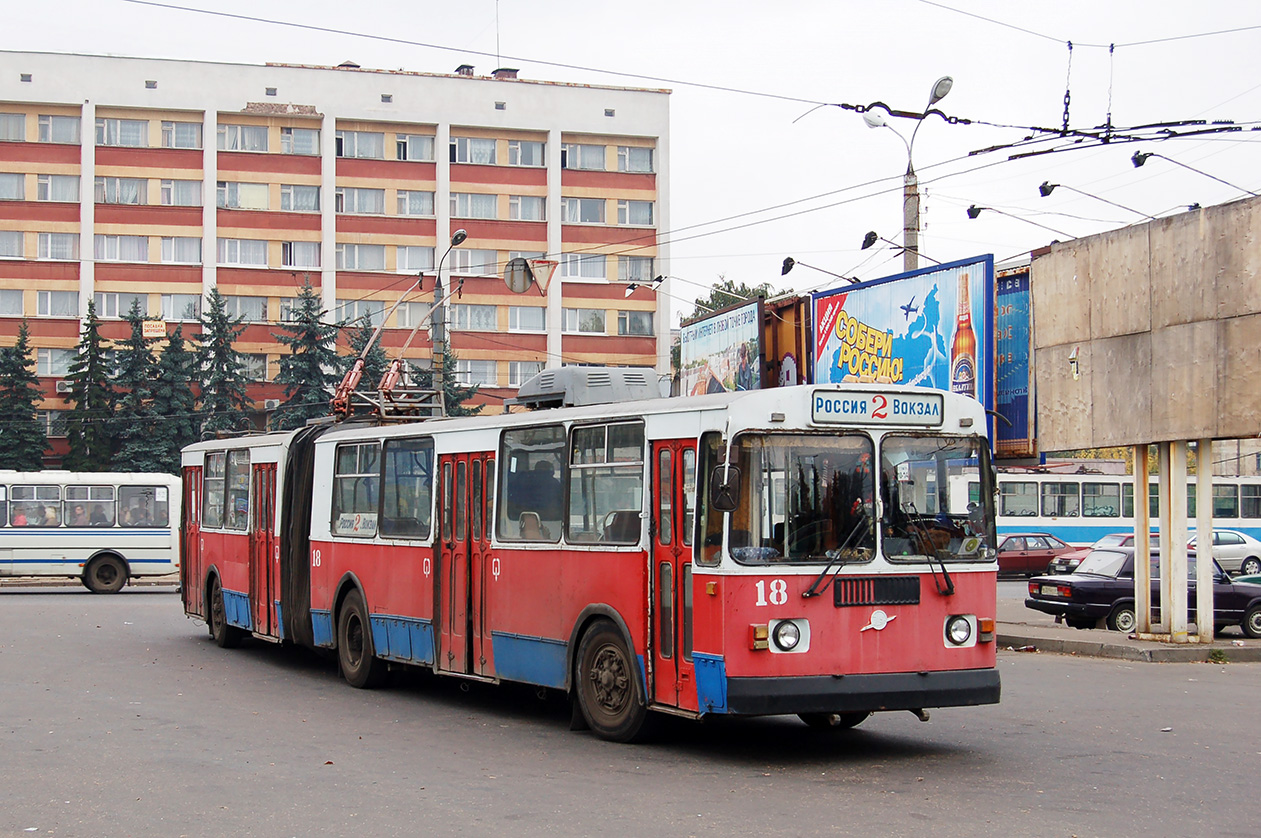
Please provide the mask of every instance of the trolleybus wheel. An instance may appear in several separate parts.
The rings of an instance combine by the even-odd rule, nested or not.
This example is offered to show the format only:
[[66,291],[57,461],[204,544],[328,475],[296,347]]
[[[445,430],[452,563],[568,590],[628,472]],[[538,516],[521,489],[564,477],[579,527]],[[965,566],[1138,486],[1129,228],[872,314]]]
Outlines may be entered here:
[[82,579],[85,586],[94,593],[116,593],[121,590],[128,578],[127,566],[118,556],[108,555],[99,556],[91,561],[85,569]]
[[357,590],[349,593],[343,603],[338,620],[338,658],[341,671],[347,683],[356,688],[370,688],[380,685],[386,673],[386,663],[375,656],[372,642],[371,629],[361,594]]
[[644,735],[648,713],[638,694],[636,667],[620,633],[612,623],[603,620],[586,631],[579,647],[575,684],[579,706],[590,728],[603,739],[620,742],[631,742]]
[[213,576],[211,583],[209,597],[208,618],[208,626],[211,637],[220,648],[235,648],[240,645],[243,635],[242,629],[227,624],[222,587],[218,576]]
[[864,711],[859,712],[837,713],[802,713],[797,715],[807,725],[813,728],[834,729],[850,729],[860,724],[870,716],[870,712]]

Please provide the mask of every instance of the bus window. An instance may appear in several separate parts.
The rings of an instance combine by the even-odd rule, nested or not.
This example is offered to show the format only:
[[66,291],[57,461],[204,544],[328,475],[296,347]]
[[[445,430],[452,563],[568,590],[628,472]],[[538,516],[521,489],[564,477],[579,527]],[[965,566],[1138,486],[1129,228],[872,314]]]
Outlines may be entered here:
[[249,499],[249,478],[250,452],[246,449],[237,449],[228,452],[225,480],[226,509],[223,526],[228,529],[244,531],[248,525]]
[[1010,517],[1037,517],[1038,511],[1038,484],[1034,482],[1025,482],[1005,481],[1000,484],[1000,508],[999,515]]
[[202,528],[218,529],[224,526],[225,478],[226,452],[206,454],[203,481],[203,503]]
[[120,522],[121,526],[142,527],[166,527],[169,521],[168,492],[167,487],[151,486],[120,486],[118,493],[120,510]]
[[683,473],[684,512],[682,528],[682,540],[684,545],[691,546],[693,542],[693,533],[696,502],[696,454],[694,450],[687,449],[682,452],[683,462]]
[[12,512],[11,525],[16,526],[39,527],[56,527],[60,525],[61,487],[45,485],[13,485],[11,489]]
[[338,446],[335,457],[335,467],[333,483],[332,530],[335,535],[370,538],[376,534],[377,528],[379,467],[379,444],[374,442]]
[[63,519],[68,526],[112,526],[114,521],[114,486],[88,485],[65,486],[64,496]]
[[[920,561],[925,556],[941,561],[981,562],[993,561],[993,505],[985,500],[990,496],[988,444],[982,437],[915,436],[890,434],[881,443],[880,489],[882,500],[883,555],[894,561]],[[968,483],[974,479],[980,482],[980,502],[969,501]]]
[[1241,517],[1251,519],[1261,518],[1261,486],[1257,485],[1249,485],[1245,484],[1240,486],[1241,494]]
[[672,519],[673,475],[671,451],[667,448],[662,448],[659,452],[657,472],[658,480],[658,543],[669,546],[672,542]]
[[560,476],[563,472],[565,444],[564,426],[551,425],[505,431],[501,439],[498,532],[500,540],[558,542],[562,528],[564,504],[563,487]]
[[1042,484],[1042,516],[1047,517],[1078,517],[1080,513],[1080,507],[1079,484],[1075,482]]
[[7,487],[3,486],[0,486],[0,527],[1,527],[8,523],[7,506]]
[[1083,482],[1082,487],[1082,511],[1083,517],[1117,517],[1120,510],[1120,485],[1115,483],[1103,483]]
[[644,438],[643,425],[638,422],[575,427],[572,436],[568,490],[569,502],[566,536],[568,541],[625,544],[638,543],[642,527]]
[[384,451],[384,472],[382,512],[380,531],[383,536],[428,539],[431,533],[433,474],[433,441],[428,439],[387,440]]

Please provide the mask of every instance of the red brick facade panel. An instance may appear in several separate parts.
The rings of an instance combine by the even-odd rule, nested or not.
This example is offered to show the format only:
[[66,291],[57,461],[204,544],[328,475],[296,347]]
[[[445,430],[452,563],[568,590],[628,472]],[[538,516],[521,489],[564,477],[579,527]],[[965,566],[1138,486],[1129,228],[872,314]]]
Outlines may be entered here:
[[401,237],[434,237],[436,229],[436,221],[431,218],[420,218],[405,216],[348,215],[343,214],[336,217],[336,232],[341,233],[364,235],[377,235]]
[[545,187],[547,182],[546,169],[533,167],[477,165],[473,164],[451,164],[450,173],[452,191],[460,191],[458,187],[460,183],[482,185],[489,184],[506,187],[517,186],[530,186]]
[[1,142],[0,147],[0,163],[7,161],[18,162],[60,164],[79,164],[81,160],[79,144]]
[[[351,292],[368,292],[388,290],[395,295],[402,296],[415,282],[418,276],[413,273],[374,273],[370,272],[354,273],[338,271],[336,277],[336,286],[340,297],[344,299],[352,297]],[[433,287],[432,275],[425,283],[425,292],[431,292]],[[421,297],[414,295],[408,295],[410,300],[421,299],[431,300],[431,296]]]
[[452,227],[465,229],[469,237],[464,247],[475,248],[480,247],[478,241],[508,241],[522,244],[521,250],[546,251],[546,222],[524,221],[505,221],[481,219],[466,219],[452,218]]
[[562,337],[562,351],[568,360],[570,353],[580,354],[637,355],[649,356],[655,363],[656,351],[656,337],[646,337],[569,334]]
[[173,168],[195,170],[202,170],[203,152],[199,150],[164,148],[128,148],[112,147],[97,147],[95,154],[96,166],[121,166],[154,169],[169,169]]
[[7,260],[0,260],[0,278],[11,279],[48,280],[79,280],[79,262],[29,261]]
[[249,152],[222,152],[217,153],[217,166],[220,179],[231,180],[226,174],[234,171],[241,172],[282,174],[298,174],[316,176],[321,175],[321,158],[317,156],[295,155]]
[[202,209],[198,207],[190,207],[135,205],[97,204],[94,212],[95,224],[121,224],[167,226],[183,226],[200,228],[202,223]]
[[606,244],[628,249],[628,255],[652,255],[632,248],[642,247],[646,249],[656,247],[657,230],[601,225],[564,225],[562,229],[562,239],[565,245],[580,244]]
[[229,228],[237,230],[280,231],[288,230],[311,231],[321,231],[321,216],[317,213],[299,213],[252,210],[217,209],[217,224],[220,229]]
[[656,174],[597,171],[588,171],[564,169],[561,178],[562,187],[573,187],[614,190],[656,191]]
[[430,162],[363,159],[357,158],[336,158],[336,176],[340,178],[363,178],[385,180],[393,182],[401,181],[414,182],[431,182],[436,180],[436,164]]
[[192,287],[175,289],[164,287],[160,290],[169,293],[200,293],[202,281],[202,267],[197,265],[125,264],[98,262],[95,267],[95,279],[97,283],[114,282],[159,282],[165,285],[171,283],[182,283]]
[[[622,302],[628,299],[625,294],[625,285],[621,283],[610,284],[596,283],[565,282],[562,289],[562,300],[567,306],[572,307],[584,302],[597,302],[604,303],[610,301]],[[637,300],[645,300],[650,299],[654,296],[649,288],[634,292],[630,299]]]
[[80,205],[76,203],[46,202],[12,201],[0,201],[0,220],[9,220],[35,222],[51,222],[78,223],[80,215]]
[[[42,318],[32,317],[27,320],[33,345],[41,346],[41,340],[58,339],[62,342],[66,341],[77,342],[80,333],[78,320],[63,318]],[[19,318],[5,319],[3,322],[12,324],[13,330],[12,335],[16,335],[21,322]]]
[[503,358],[508,358],[510,354],[521,353],[541,353],[546,351],[547,335],[535,334],[472,332],[451,330],[450,335],[450,343],[457,354],[463,351],[487,351],[501,353]]

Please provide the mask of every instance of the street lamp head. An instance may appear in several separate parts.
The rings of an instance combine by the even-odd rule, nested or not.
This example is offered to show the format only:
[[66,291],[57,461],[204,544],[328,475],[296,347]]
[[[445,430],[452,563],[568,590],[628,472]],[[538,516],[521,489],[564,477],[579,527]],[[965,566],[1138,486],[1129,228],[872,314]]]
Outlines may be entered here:
[[782,262],[781,276],[789,273],[797,262],[791,257],[786,257]]
[[1047,197],[1051,195],[1054,190],[1060,184],[1050,184],[1049,181],[1044,181],[1039,187],[1039,192],[1042,197]]
[[943,76],[936,81],[931,90],[928,105],[930,107],[945,97],[951,91],[953,84],[953,79],[949,76]]
[[974,204],[969,206],[966,211],[969,219],[977,219],[983,208]]
[[468,235],[464,229],[459,229],[451,236],[451,247],[457,246],[465,241]]
[[874,129],[887,126],[887,122],[884,116],[877,112],[869,111],[864,112],[862,115],[863,120],[868,127]]
[[1144,153],[1137,151],[1135,151],[1131,158],[1132,165],[1136,168],[1142,167],[1149,157],[1153,156],[1153,153]]
[[875,231],[869,231],[865,236],[861,246],[862,251],[868,249],[878,241],[879,237]]

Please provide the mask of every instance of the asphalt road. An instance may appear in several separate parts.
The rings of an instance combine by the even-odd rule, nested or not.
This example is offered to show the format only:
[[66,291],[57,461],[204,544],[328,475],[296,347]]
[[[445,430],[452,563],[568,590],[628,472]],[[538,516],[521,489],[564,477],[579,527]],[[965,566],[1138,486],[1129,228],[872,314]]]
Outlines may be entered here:
[[669,724],[655,744],[616,746],[569,730],[566,705],[525,688],[474,686],[412,673],[380,691],[355,691],[340,681],[334,665],[312,654],[252,641],[240,650],[221,650],[210,643],[201,624],[186,620],[171,588],[130,589],[111,597],[66,588],[0,591],[0,836],[284,836],[299,835],[626,836],[993,835],[998,836],[1257,835],[1256,778],[1261,772],[1261,742],[1248,720],[1261,687],[1261,664],[1135,664],[1039,654],[1001,653],[1004,701],[995,707],[936,710],[927,724],[906,713],[876,715],[855,731],[824,735],[788,718]]

